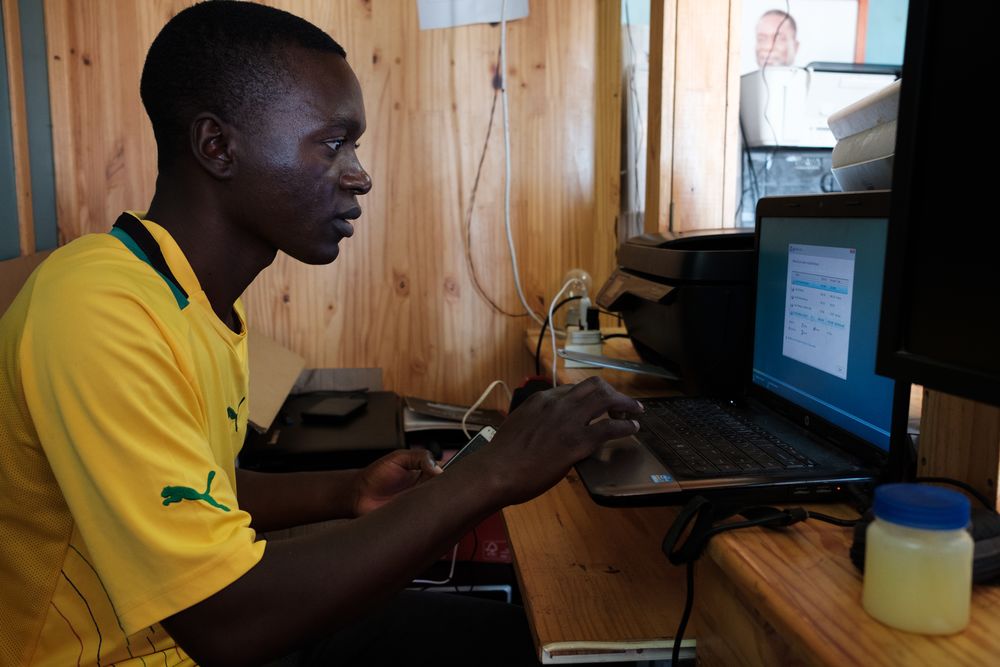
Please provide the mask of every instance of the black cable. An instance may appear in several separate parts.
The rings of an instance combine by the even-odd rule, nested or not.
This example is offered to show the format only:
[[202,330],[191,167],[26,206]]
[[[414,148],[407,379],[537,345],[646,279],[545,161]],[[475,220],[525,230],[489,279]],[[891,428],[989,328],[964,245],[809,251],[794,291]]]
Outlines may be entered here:
[[[687,563],[687,587],[685,605],[677,630],[673,639],[672,660],[671,665],[678,664],[680,649],[685,631],[693,609],[694,593],[694,564],[712,536],[731,530],[764,525],[774,522],[779,516],[773,515],[768,517],[745,521],[732,522],[712,527],[701,535],[695,535],[701,532],[700,527],[703,521],[701,516],[682,547],[677,552],[669,551],[666,546],[666,541],[670,536],[670,532],[664,542],[664,549],[673,564]],[[707,511],[711,512],[710,506],[706,502]],[[698,541],[690,545],[692,538]],[[682,514],[678,521],[684,518]]]
[[619,333],[612,334],[602,335],[602,341],[615,338],[630,338],[629,334]]
[[768,114],[768,108],[770,101],[770,88],[765,73],[765,71],[769,65],[769,60],[773,51],[782,28],[791,17],[789,0],[785,1],[786,6],[785,15],[779,23],[775,30],[771,45],[761,69],[761,77],[765,90],[765,99],[763,107],[763,113],[764,119],[774,138],[774,145],[767,160],[765,160],[764,169],[765,175],[769,172],[780,143],[776,132]]
[[844,519],[821,513],[812,511],[807,511],[808,518],[815,519],[843,527],[853,527],[861,520],[860,516],[858,519]]
[[[860,519],[847,520],[816,512],[810,512],[800,507],[781,509],[763,506],[745,507],[732,512],[714,508],[704,497],[698,496],[685,505],[665,536],[662,545],[663,551],[673,565],[687,564],[687,587],[685,605],[674,639],[671,665],[678,664],[681,643],[693,609],[694,593],[694,564],[714,536],[728,531],[751,527],[783,528],[811,518],[843,527],[854,526]],[[714,518],[723,516],[742,515],[746,520],[713,525]],[[678,546],[681,535],[693,521],[694,523],[683,543]]]
[[741,118],[739,125],[743,142],[744,152],[747,163],[747,170],[750,174],[750,184],[752,188],[752,194],[755,208],[760,196],[760,188],[757,176],[756,168],[754,167],[752,154],[749,147],[744,125]]
[[950,478],[942,477],[917,477],[913,479],[916,482],[935,483],[952,485],[962,489],[974,497],[988,509],[992,511],[996,511],[996,505],[992,503],[976,489],[967,483]]
[[674,639],[671,657],[671,667],[679,666],[680,650],[684,634],[693,608],[694,596],[694,560],[687,562],[686,581],[687,586],[684,610],[676,633]]
[[[477,527],[473,527],[471,532],[473,537],[473,544],[472,551],[468,558],[468,587],[467,594],[473,593],[475,586],[475,567],[476,569],[475,560],[479,546],[479,541]],[[457,576],[452,584],[457,594],[461,594],[462,592]]]
[[[541,376],[540,359],[540,352],[542,343],[544,339],[544,335],[546,330],[549,325],[549,317],[547,313],[541,329],[535,351],[535,374]],[[583,296],[571,296],[563,300],[553,307],[552,312],[553,316],[563,305],[571,301],[581,299]]]
[[790,18],[790,7],[789,0],[785,1],[786,6],[785,15],[779,23],[775,30],[770,47],[761,67],[761,77],[765,90],[765,101],[763,106],[764,118],[771,131],[775,141],[775,153],[779,144],[777,134],[768,116],[768,107],[770,100],[770,91],[768,82],[765,75],[765,71],[769,65],[769,60],[773,52],[782,28]]
[[591,309],[596,311],[600,314],[615,318],[618,326],[622,326],[622,317],[621,312],[614,312],[602,309],[601,308],[592,306]]

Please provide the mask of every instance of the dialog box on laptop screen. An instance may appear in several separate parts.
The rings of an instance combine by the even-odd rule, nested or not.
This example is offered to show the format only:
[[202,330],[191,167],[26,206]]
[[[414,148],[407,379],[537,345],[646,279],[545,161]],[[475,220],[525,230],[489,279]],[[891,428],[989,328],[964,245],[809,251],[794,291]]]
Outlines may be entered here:
[[886,239],[887,221],[883,219],[819,218],[761,218],[754,340],[753,382],[888,451],[894,381],[874,373]]

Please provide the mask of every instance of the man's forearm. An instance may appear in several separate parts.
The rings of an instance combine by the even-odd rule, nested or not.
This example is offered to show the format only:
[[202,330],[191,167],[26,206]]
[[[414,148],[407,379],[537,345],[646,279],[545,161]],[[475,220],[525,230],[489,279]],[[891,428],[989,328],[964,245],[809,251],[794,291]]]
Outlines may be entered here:
[[493,489],[499,484],[486,482],[484,475],[474,475],[469,464],[466,469],[447,474],[414,489],[408,502],[393,502],[358,519],[269,543],[260,563],[225,590],[163,622],[166,628],[190,654],[208,664],[255,664],[266,658],[276,657],[316,633],[337,628],[397,590],[477,522],[503,504]]
[[356,470],[280,473],[261,473],[237,469],[237,494],[240,507],[251,515],[253,528],[259,532],[279,529],[338,518],[351,518],[355,516],[354,497]]

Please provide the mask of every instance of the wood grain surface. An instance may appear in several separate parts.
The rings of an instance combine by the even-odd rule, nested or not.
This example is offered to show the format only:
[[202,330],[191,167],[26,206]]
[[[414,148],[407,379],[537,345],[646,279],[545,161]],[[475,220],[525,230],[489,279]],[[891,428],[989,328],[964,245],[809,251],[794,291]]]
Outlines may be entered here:
[[[995,631],[1000,620],[1000,587],[974,587],[970,625],[961,633],[948,637],[923,636],[896,630],[871,619],[861,606],[862,578],[849,559],[852,530],[810,520],[783,531],[749,529],[722,534],[713,539],[705,554],[715,563],[696,573],[696,614],[699,624],[699,658],[704,665],[760,664],[859,665],[994,665],[1000,652],[1000,635]],[[837,506],[819,510],[848,516],[846,508]],[[710,583],[722,575],[726,583]]]
[[926,389],[920,429],[917,472],[918,476],[947,477],[966,482],[995,503],[999,500],[997,487],[998,473],[1000,466],[1000,408],[936,391]]
[[741,0],[651,0],[650,100],[645,231],[730,227],[734,224],[737,201],[739,78],[739,22],[742,5]]
[[595,505],[576,476],[572,474],[544,495],[524,504],[506,508],[503,513],[513,551],[517,574],[538,648],[560,642],[613,642],[663,640],[673,637],[683,608],[684,594],[683,569],[671,567],[660,550],[660,542],[676,514],[676,508],[606,508]]
[[3,14],[3,27],[6,46],[6,67],[8,75],[8,88],[10,104],[11,132],[13,152],[20,252],[22,257],[35,253],[35,242],[34,221],[31,196],[31,175],[22,45],[20,30],[19,9],[17,0],[2,0],[0,4]]
[[[503,513],[515,560],[515,566],[538,651],[563,643],[597,642],[609,644],[627,642],[647,643],[672,639],[684,607],[684,569],[671,567],[659,547],[677,512],[676,508],[605,508],[594,503],[575,474],[569,476],[545,494],[525,504],[506,508]],[[560,359],[558,370],[560,382],[577,382],[596,374],[632,396],[670,395],[677,392],[672,383],[659,378],[606,369],[565,369]],[[603,354],[634,361],[639,359],[628,339],[614,338],[604,342]],[[524,337],[525,348],[533,355],[537,342],[537,330],[529,330]],[[546,337],[541,352],[543,368],[551,368],[551,344]],[[604,333],[619,333],[623,330],[609,329]]]
[[677,0],[651,0],[650,24],[649,111],[648,116],[646,196],[644,218],[644,232],[655,233],[669,228],[669,209],[672,198],[672,181],[675,51],[672,47],[676,39]]
[[[674,97],[684,102],[674,106],[671,199],[673,205],[672,230],[677,231],[702,228],[733,227],[736,197],[736,169],[739,163],[735,142],[738,130],[738,41],[740,0],[677,0]],[[699,48],[705,39],[711,40],[714,48]]]

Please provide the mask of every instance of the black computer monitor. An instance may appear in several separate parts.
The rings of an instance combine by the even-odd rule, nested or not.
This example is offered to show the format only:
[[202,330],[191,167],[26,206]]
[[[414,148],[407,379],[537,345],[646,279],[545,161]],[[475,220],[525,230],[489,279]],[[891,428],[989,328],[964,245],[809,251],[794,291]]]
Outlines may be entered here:
[[996,3],[946,3],[935,0],[910,0],[899,111],[877,365],[878,373],[979,401],[1000,405],[1000,193],[997,113],[1000,109],[986,101],[996,90],[1000,51]]

